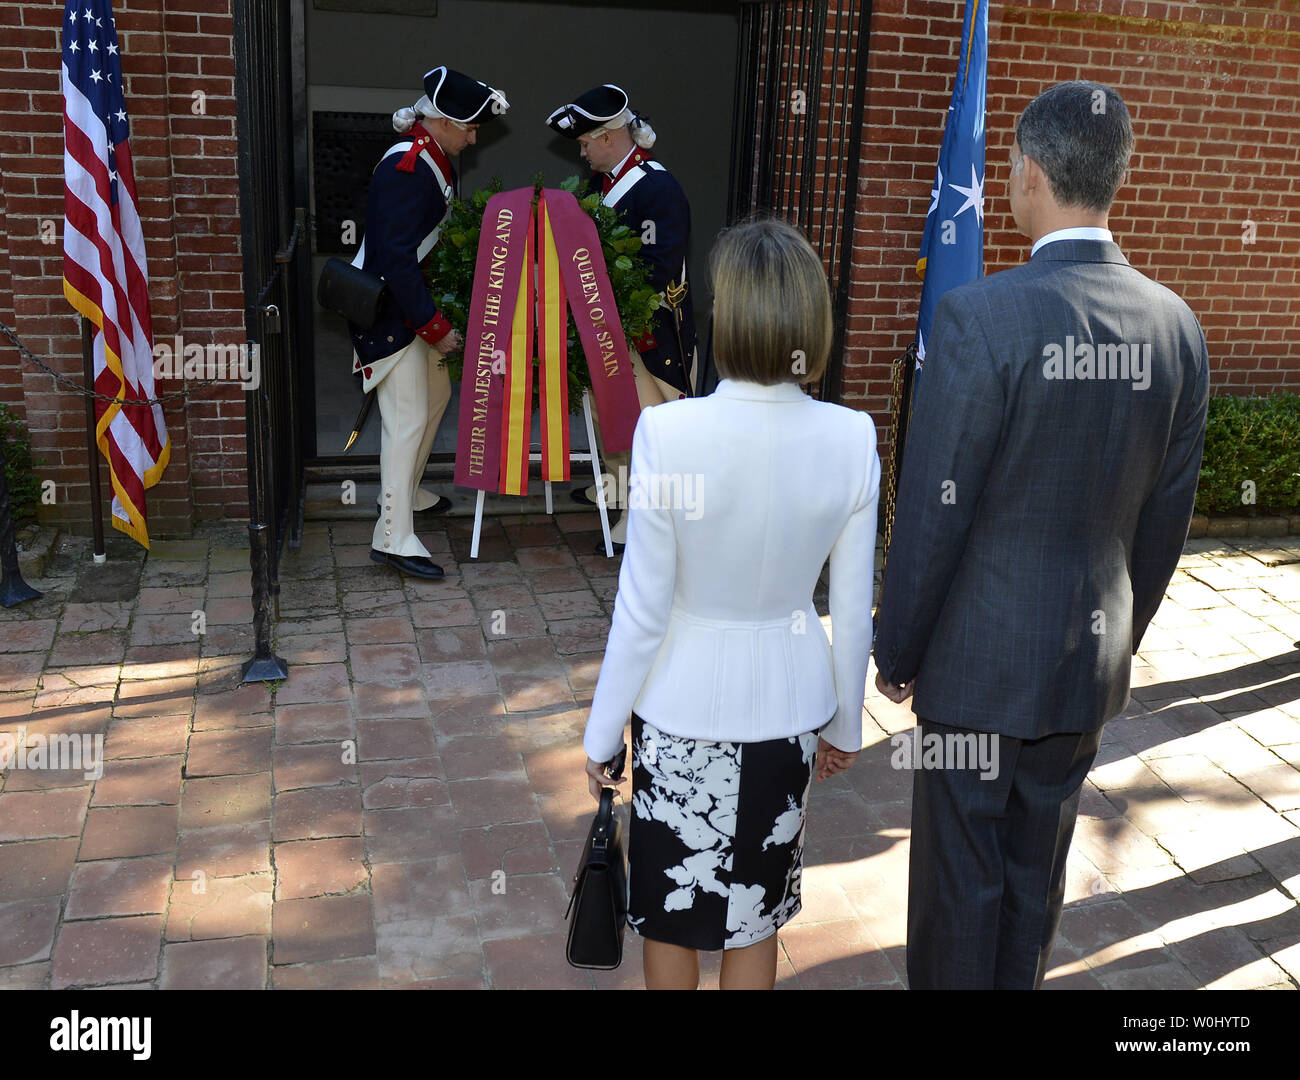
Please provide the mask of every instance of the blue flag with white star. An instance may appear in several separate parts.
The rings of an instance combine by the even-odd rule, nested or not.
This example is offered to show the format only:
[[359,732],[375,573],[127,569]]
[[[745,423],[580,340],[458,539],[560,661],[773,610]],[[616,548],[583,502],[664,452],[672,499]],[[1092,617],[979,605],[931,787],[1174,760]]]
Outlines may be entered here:
[[946,120],[939,161],[917,265],[917,274],[924,279],[917,328],[917,355],[923,362],[933,314],[940,298],[949,289],[966,283],[983,275],[983,240],[988,0],[967,0],[958,72]]

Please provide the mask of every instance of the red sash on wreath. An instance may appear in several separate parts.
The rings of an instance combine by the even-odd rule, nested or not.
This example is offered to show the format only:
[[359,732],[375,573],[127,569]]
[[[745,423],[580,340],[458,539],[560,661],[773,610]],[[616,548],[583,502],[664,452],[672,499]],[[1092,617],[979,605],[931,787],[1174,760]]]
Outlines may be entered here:
[[545,480],[569,480],[566,307],[571,309],[587,362],[607,453],[629,451],[640,409],[629,357],[596,226],[569,191],[545,189],[532,207],[532,188],[494,194],[486,206],[481,229],[465,344],[454,483],[460,486],[506,494],[526,494],[532,412],[532,369],[534,330],[538,339],[539,402],[542,412],[542,475]]

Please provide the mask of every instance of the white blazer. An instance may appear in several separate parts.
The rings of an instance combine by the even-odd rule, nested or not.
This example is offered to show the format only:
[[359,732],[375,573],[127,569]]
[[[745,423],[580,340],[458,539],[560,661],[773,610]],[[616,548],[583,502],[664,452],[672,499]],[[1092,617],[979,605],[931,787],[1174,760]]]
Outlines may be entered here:
[[[711,396],[665,403],[642,411],[636,426],[628,482],[628,531],[610,632],[583,740],[587,755],[600,762],[616,755],[631,711],[666,733],[713,741],[760,742],[820,729],[828,742],[844,751],[860,750],[865,683],[872,636],[871,611],[880,465],[871,415],[811,398],[792,382],[770,386],[724,378]],[[811,602],[820,571],[829,555],[833,650]]]

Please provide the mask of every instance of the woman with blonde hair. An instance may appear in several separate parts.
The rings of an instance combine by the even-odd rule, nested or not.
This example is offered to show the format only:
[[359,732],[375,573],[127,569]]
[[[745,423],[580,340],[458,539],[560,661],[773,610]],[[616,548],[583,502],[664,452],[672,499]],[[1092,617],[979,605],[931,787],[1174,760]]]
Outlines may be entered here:
[[[606,768],[618,754],[631,715],[633,788],[629,839],[629,925],[643,937],[646,987],[693,989],[699,985],[699,950],[722,950],[721,988],[773,988],[778,955],[777,930],[799,911],[805,811],[813,774],[822,780],[851,767],[861,746],[861,719],[869,652],[879,470],[874,423],[868,414],[814,399],[800,389],[824,371],[833,335],[829,294],[821,260],[797,229],[774,219],[736,225],[719,238],[710,257],[715,290],[714,351],[721,380],[712,396],[666,403],[641,413],[634,435],[629,484],[629,525],[612,624],[584,738],[591,794],[613,783]],[[833,649],[810,600],[829,556]]]

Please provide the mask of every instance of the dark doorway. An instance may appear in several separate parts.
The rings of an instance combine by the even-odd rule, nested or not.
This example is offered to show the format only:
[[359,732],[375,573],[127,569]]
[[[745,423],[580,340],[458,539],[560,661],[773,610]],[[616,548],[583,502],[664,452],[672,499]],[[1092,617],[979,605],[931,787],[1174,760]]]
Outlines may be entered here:
[[[692,204],[691,266],[698,310],[708,311],[706,255],[726,216],[740,6],[733,0],[692,0],[644,5],[543,3],[536,0],[439,0],[435,16],[372,15],[330,0],[328,12],[305,0],[307,101],[312,155],[313,269],[329,255],[356,249],[341,242],[341,222],[364,208],[364,184],[383,149],[395,140],[390,113],[420,97],[423,72],[443,62],[504,90],[512,106],[504,121],[485,129],[478,145],[467,150],[458,164],[464,196],[500,177],[506,188],[526,186],[539,171],[550,186],[585,171],[574,144],[553,134],[544,122],[551,110],[594,84],[613,81],[627,89],[636,108],[650,119],[659,137],[653,152],[682,183]],[[317,308],[313,318],[313,400],[316,411],[309,452],[318,474],[365,465],[377,474],[379,427],[376,415],[346,457],[338,456],[362,400],[344,324],[336,316]],[[453,395],[434,446],[432,465],[450,465],[455,447],[457,398]],[[571,428],[573,450],[586,449],[581,421]]]
[[[424,70],[444,62],[502,87],[513,105],[505,122],[462,157],[461,190],[466,194],[499,176],[507,187],[526,185],[539,170],[550,184],[583,170],[573,145],[552,135],[543,122],[552,107],[602,80],[621,83],[660,133],[655,153],[679,177],[693,204],[691,264],[702,326],[710,309],[706,254],[723,225],[754,211],[773,211],[799,224],[824,256],[835,305],[837,341],[818,396],[838,399],[864,108],[871,3],[848,0],[668,0],[639,5],[546,3],[535,0],[441,0],[426,17],[349,11],[345,0],[275,0],[267,5],[237,5],[285,27],[272,70],[278,87],[240,84],[245,96],[274,94],[290,123],[279,168],[304,226],[292,259],[305,260],[285,282],[297,304],[286,303],[295,355],[291,456],[314,477],[377,474],[378,424],[344,457],[337,456],[361,401],[344,325],[314,305],[312,283],[325,257],[346,250],[340,225],[364,203],[364,193],[354,190],[392,139],[391,112],[417,99]],[[435,446],[433,464],[450,465],[457,409],[453,400]],[[286,223],[270,229],[281,246]],[[579,423],[573,429],[575,450],[584,437]]]

